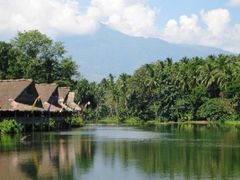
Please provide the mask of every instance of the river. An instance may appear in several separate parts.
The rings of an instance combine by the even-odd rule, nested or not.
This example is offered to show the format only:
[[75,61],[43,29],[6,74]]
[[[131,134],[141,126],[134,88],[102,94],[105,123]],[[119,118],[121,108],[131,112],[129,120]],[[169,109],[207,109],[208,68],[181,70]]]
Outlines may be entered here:
[[0,136],[0,180],[17,179],[61,179],[104,180],[108,179],[121,180],[172,179],[240,179],[240,133],[235,129],[224,130],[215,128],[211,129],[204,127],[181,128],[172,126],[161,128],[145,129],[126,127],[96,126],[86,126],[86,127],[69,131],[34,133],[28,135],[24,138],[17,136],[12,137],[8,136]]

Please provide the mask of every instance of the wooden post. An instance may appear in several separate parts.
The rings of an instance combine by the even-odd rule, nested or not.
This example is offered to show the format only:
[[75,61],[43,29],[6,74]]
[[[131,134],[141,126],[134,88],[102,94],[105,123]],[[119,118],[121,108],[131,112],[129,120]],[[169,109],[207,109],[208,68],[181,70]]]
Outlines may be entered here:
[[32,130],[34,133],[34,118],[32,116],[31,120],[32,118]]

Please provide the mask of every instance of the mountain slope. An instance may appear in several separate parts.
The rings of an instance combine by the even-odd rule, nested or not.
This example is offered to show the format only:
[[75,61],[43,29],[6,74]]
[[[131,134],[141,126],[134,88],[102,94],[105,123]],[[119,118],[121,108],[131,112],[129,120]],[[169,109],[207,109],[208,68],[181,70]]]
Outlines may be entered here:
[[62,37],[57,40],[63,41],[69,53],[73,58],[80,66],[80,70],[82,75],[87,78],[91,80],[99,80],[111,73],[115,75],[118,75],[123,72],[128,73],[132,73],[135,69],[144,64],[152,62],[159,59],[165,59],[166,57],[170,57],[177,60],[185,56],[190,57],[197,56],[201,56],[203,57],[211,54],[230,53],[220,49],[201,46],[188,45],[176,44],[169,43],[160,39],[136,37],[132,37],[110,29],[103,25],[98,31],[93,34],[89,35],[66,37]]

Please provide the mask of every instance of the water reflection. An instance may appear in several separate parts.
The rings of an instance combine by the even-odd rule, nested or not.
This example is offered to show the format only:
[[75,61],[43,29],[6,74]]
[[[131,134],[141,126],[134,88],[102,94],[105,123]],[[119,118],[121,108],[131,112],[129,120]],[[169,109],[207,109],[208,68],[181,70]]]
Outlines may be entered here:
[[164,129],[158,129],[154,131],[148,131],[130,128],[102,127],[90,127],[67,132],[31,134],[24,142],[20,140],[20,137],[10,137],[8,136],[0,138],[0,179],[106,179],[204,179],[238,179],[240,176],[240,133],[234,129],[226,131],[220,130],[209,130],[206,128],[195,128],[184,130],[178,128]]
[[12,149],[10,150],[3,147],[9,147],[9,144],[4,144],[3,140],[1,143],[0,160],[1,164],[0,171],[1,177],[0,179],[24,179],[28,178],[33,179],[37,177],[41,179],[54,179],[58,178],[65,179],[72,179],[73,175],[73,167],[75,166],[82,170],[80,172],[87,172],[91,167],[93,163],[94,151],[95,149],[91,137],[87,138],[77,137],[79,138],[73,138],[66,136],[61,136],[54,134],[33,134],[28,140],[24,142],[19,141],[17,142],[15,140],[12,144]]

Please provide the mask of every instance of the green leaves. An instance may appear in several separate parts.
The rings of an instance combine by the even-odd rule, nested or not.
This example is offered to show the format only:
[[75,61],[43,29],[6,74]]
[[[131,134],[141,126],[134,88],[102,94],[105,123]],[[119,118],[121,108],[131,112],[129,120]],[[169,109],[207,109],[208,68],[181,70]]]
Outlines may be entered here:
[[10,41],[12,43],[0,42],[0,79],[14,78],[12,79],[23,78],[32,79],[39,83],[50,83],[55,82],[59,83],[64,86],[64,85],[73,86],[75,79],[79,77],[78,67],[74,61],[69,57],[65,56],[65,49],[63,43],[59,42],[55,42],[51,39],[45,35],[36,30],[31,31],[19,32],[17,36]]
[[240,96],[238,84],[240,77],[239,73],[240,71],[240,60],[239,56],[225,55],[218,56],[208,56],[206,59],[197,57],[191,58],[184,58],[179,62],[174,63],[172,59],[168,59],[154,63],[144,65],[137,69],[132,76],[121,74],[115,81],[112,75],[102,80],[98,87],[96,92],[97,100],[97,110],[104,110],[104,116],[119,116],[120,119],[128,119],[128,117],[137,117],[147,121],[154,119],[158,119],[166,121],[176,121],[181,120],[185,121],[192,120],[209,119],[218,120],[226,116],[234,114],[240,110]]
[[6,119],[1,122],[0,123],[0,134],[17,134],[22,132],[23,128],[24,127],[20,124],[15,121],[17,120],[11,119]]
[[[66,56],[66,52],[64,46],[61,42],[55,42],[45,35],[36,30],[20,32],[10,43],[0,42],[0,79],[13,78],[31,78],[38,82],[56,82],[62,86],[69,86],[76,91],[76,101],[83,105],[90,100],[91,106],[84,114],[84,119],[101,118],[108,116],[116,116],[123,121],[130,117],[136,117],[148,121],[152,119],[159,119],[168,121],[189,120],[194,120],[204,118],[217,120],[230,112],[236,113],[240,116],[240,87],[239,83],[240,79],[240,55],[229,55],[209,56],[205,58],[196,57],[190,58],[184,57],[178,63],[169,58],[163,61],[143,65],[134,72],[133,75],[122,74],[116,79],[111,73],[99,83],[92,83],[82,77],[79,81],[80,74],[78,71],[78,67],[71,57]],[[230,102],[225,104],[221,102]],[[232,108],[231,111],[228,106]]]
[[210,99],[200,107],[198,112],[199,118],[210,120],[225,120],[229,118],[229,117],[234,115],[235,113],[235,111],[229,101],[230,100],[224,99]]

